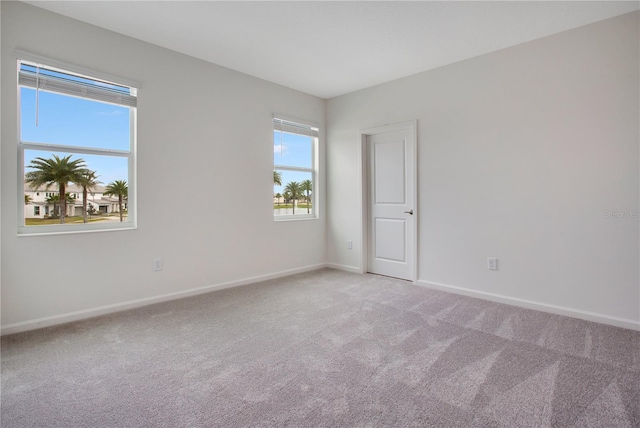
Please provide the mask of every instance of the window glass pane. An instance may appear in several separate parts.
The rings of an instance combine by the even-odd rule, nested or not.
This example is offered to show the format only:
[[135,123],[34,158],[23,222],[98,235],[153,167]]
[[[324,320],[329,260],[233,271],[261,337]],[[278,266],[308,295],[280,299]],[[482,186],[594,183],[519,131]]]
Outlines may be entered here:
[[[129,177],[128,158],[117,156],[105,156],[34,150],[25,149],[24,153],[25,181],[24,189],[25,199],[25,226],[32,226],[60,224],[60,199],[58,183],[54,182],[46,190],[46,183],[37,187],[27,181],[30,172],[43,172],[43,168],[36,168],[30,167],[34,159],[39,158],[56,162],[55,156],[62,160],[70,156],[68,161],[83,160],[84,162],[77,166],[95,172],[94,184],[87,194],[87,216],[86,221],[90,223],[103,222],[120,222],[119,198],[117,194],[111,195],[106,195],[106,187],[117,181],[121,181],[128,186],[124,190],[128,190]],[[66,186],[67,202],[67,208],[65,214],[65,224],[76,224],[85,222],[83,207],[83,187],[70,181]],[[128,221],[127,210],[127,197],[123,194],[122,217],[123,222]],[[51,164],[46,164],[44,170],[48,169]],[[43,207],[36,211],[33,207]]]
[[39,91],[38,98],[38,123],[36,127],[36,93],[35,89],[20,87],[20,94],[21,140],[25,142],[32,142],[70,146],[97,148],[130,151],[130,121],[129,108],[120,106],[43,91]]
[[312,157],[312,145],[313,137],[282,132],[276,129],[274,132],[274,165],[287,166],[291,166],[309,168],[313,168]]
[[[277,169],[276,171],[281,174],[282,185],[274,185],[274,216],[285,215],[305,215],[313,213],[313,195],[312,172],[306,172],[290,171]],[[294,199],[291,194],[291,189],[297,189],[297,197]],[[306,191],[308,185],[310,190]]]

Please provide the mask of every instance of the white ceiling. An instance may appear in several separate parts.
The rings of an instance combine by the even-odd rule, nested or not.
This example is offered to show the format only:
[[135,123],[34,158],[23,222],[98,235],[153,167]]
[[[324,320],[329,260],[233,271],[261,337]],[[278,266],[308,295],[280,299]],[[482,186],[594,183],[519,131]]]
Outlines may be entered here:
[[247,1],[224,2],[200,1],[26,1],[33,5],[254,76],[324,98],[329,98],[469,58],[639,9],[640,2],[584,1],[554,2],[431,1],[417,2],[391,1],[374,2],[364,1],[303,1],[299,2]]

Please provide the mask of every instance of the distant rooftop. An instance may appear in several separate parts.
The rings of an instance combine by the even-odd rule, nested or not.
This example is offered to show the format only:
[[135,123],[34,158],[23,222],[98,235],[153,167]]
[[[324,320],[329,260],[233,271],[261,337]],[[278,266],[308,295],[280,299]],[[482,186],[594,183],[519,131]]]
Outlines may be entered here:
[[[25,183],[24,188],[24,192],[58,192],[58,186],[54,185],[50,186],[47,190],[45,186],[41,186],[37,189],[33,189],[28,183]],[[66,193],[82,193],[82,188],[78,186],[73,184],[69,184],[66,188]],[[90,193],[103,193],[105,189],[105,186],[98,185],[93,188]]]

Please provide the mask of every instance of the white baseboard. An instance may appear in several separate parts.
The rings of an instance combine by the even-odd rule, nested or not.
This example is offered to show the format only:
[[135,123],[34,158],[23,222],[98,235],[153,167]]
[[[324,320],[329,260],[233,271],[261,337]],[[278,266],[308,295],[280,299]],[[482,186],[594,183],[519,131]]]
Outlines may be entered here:
[[479,291],[439,283],[417,280],[416,285],[467,296],[521,307],[585,320],[624,328],[632,330],[640,331],[640,322],[596,313],[548,304],[491,293]]
[[146,298],[139,299],[83,310],[26,321],[3,325],[1,329],[1,335],[12,334],[66,323],[145,306],[153,304],[197,295],[219,290],[256,283],[263,281],[315,270],[326,267],[326,264],[322,263],[268,274],[250,277],[202,287]]
[[352,273],[358,273],[358,274],[362,273],[359,267],[350,266],[346,265],[332,263],[328,263],[324,266],[335,269]]

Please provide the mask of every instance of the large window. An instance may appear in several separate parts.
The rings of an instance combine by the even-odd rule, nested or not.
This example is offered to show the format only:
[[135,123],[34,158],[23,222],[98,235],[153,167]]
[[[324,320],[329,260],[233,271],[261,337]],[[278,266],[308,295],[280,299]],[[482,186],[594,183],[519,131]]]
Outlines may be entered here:
[[137,84],[114,78],[18,52],[18,76],[20,128],[19,145],[19,233],[23,234],[67,232],[130,228],[135,227],[135,152]]
[[317,199],[316,195],[318,127],[312,124],[307,124],[289,120],[279,117],[274,117],[274,193],[273,197],[274,211],[274,218],[278,220],[312,218],[317,217]]

